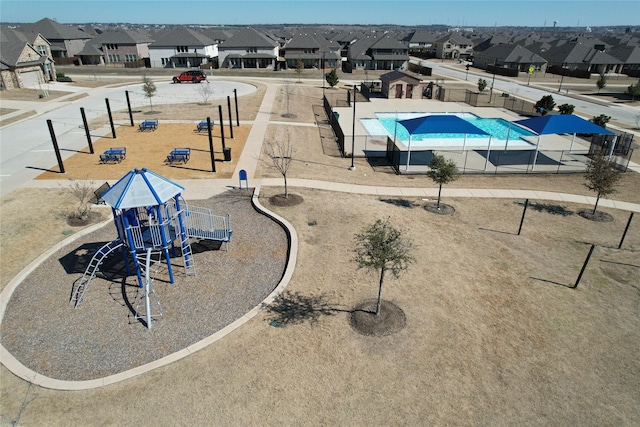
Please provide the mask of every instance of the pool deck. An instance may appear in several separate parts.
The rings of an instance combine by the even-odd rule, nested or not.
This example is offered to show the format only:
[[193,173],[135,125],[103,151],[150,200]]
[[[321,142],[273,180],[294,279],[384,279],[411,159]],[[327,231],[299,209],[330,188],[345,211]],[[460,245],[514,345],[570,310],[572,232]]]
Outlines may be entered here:
[[[359,120],[363,118],[377,118],[376,113],[405,113],[422,112],[426,114],[441,113],[471,113],[482,118],[500,118],[511,122],[526,118],[509,110],[489,107],[473,107],[461,102],[443,102],[435,100],[419,99],[388,99],[372,98],[370,102],[356,103],[355,110],[356,119],[353,125],[354,107],[334,107],[334,111],[339,113],[339,122],[345,134],[345,152],[351,153],[352,135],[356,134],[353,143],[355,156],[375,155],[382,156],[386,149],[386,137],[372,137]],[[590,148],[578,137],[572,145],[572,136],[556,135],[543,135],[540,139],[539,151],[557,152],[558,159],[554,159],[548,164],[537,164],[534,170],[538,172],[555,172],[559,163],[576,162],[576,168],[582,168],[584,163],[580,162],[582,154]],[[439,146],[427,147],[419,146],[415,150],[436,150],[441,153],[446,152],[446,157],[451,158],[460,166],[464,165],[466,170],[479,172],[497,169],[496,172],[504,171],[502,166],[497,168],[486,161],[486,156],[482,155],[482,151],[505,152],[504,142],[492,142],[491,147],[481,147],[476,144],[469,144],[467,152],[463,152],[460,142],[449,148]],[[419,158],[412,155],[409,170],[403,173],[423,173],[428,170]],[[522,138],[532,144],[526,147],[514,144],[507,147],[507,151],[534,150],[538,140],[537,136]],[[521,154],[515,153],[508,153],[515,158]],[[407,148],[401,142],[397,146]],[[572,153],[567,153],[571,149]]]

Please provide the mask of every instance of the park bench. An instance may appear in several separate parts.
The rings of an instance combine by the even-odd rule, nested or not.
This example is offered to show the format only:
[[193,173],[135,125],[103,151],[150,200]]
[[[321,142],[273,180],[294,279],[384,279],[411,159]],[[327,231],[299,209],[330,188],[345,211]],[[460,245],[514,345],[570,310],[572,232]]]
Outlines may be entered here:
[[156,130],[158,126],[158,120],[156,119],[154,120],[145,120],[140,123],[139,128],[140,131],[151,130]]
[[101,163],[105,163],[114,162],[119,163],[126,158],[126,147],[112,147],[107,150],[102,154],[100,155],[100,159]]
[[167,157],[167,161],[171,164],[178,163],[187,163],[190,158],[190,148],[176,148],[171,151]]
[[[207,121],[200,121],[197,125],[197,132],[206,131],[208,130],[208,126]],[[211,125],[212,129],[214,125],[214,121],[212,120],[211,120]]]

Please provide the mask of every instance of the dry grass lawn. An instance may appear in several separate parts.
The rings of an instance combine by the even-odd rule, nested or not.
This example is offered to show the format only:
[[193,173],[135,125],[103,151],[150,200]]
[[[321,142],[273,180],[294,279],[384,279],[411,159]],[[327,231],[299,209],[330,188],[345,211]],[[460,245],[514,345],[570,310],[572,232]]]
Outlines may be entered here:
[[[542,201],[528,210],[522,236],[515,236],[523,207],[508,199],[444,199],[457,209],[453,216],[438,216],[425,211],[422,200],[345,194],[290,188],[305,201],[296,207],[280,208],[268,206],[268,196],[281,192],[282,188],[264,188],[260,201],[294,224],[300,243],[296,270],[287,291],[309,299],[324,297],[335,314],[285,327],[269,326],[273,316],[265,311],[227,337],[181,361],[109,387],[82,392],[61,392],[32,387],[0,366],[1,383],[0,406],[2,424],[41,425],[199,424],[208,425],[634,425],[640,424],[640,262],[640,225],[633,221],[623,250],[615,250],[629,213],[605,208],[614,218],[614,222],[594,224],[576,215],[579,205],[561,204],[566,216],[550,213],[558,204]],[[434,187],[427,177],[394,175],[387,169],[357,158],[355,171],[347,170],[351,160],[328,155],[334,148],[321,127],[306,126],[322,119],[314,110],[320,95],[318,87],[303,84],[296,88],[288,108],[298,116],[294,121],[282,118],[287,106],[279,95],[270,120],[296,124],[270,124],[267,138],[284,138],[288,131],[295,148],[291,177],[405,187]],[[353,235],[365,225],[387,216],[413,240],[416,263],[398,280],[387,279],[383,296],[405,310],[408,325],[396,335],[375,338],[358,335],[349,326],[348,313],[358,302],[377,296],[377,276],[357,270],[352,260]],[[29,189],[7,195],[0,201],[1,287],[36,255],[66,236],[65,213],[74,202],[64,190]],[[590,195],[580,175],[520,176],[465,176],[448,187],[536,189]],[[627,174],[614,199],[640,203],[638,174]],[[108,179],[102,174],[120,166],[95,164],[94,157],[79,152],[75,157],[92,159],[87,171],[100,171],[91,179]],[[591,244],[598,245],[578,289],[571,289]],[[263,163],[256,175],[279,177],[279,173]],[[136,141],[126,161],[136,156]],[[162,158],[147,156],[162,168]]]

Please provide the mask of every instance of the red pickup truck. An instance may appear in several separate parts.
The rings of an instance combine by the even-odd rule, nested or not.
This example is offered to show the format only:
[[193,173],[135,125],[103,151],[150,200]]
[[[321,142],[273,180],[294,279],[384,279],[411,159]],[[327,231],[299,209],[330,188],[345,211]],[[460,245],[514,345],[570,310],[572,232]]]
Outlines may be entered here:
[[176,83],[188,82],[199,83],[206,80],[206,74],[201,70],[192,70],[183,72],[179,75],[173,77],[173,82]]

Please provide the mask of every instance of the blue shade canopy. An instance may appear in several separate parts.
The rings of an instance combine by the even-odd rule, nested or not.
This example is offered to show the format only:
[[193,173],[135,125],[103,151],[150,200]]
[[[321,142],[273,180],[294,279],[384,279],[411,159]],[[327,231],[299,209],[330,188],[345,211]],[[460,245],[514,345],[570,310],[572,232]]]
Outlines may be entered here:
[[131,170],[100,197],[113,208],[118,209],[128,209],[138,207],[158,206],[166,202],[183,191],[183,187],[145,168]]
[[607,134],[612,135],[615,133],[606,129],[580,117],[573,115],[561,115],[549,115],[516,121],[514,123],[527,128],[539,135],[550,134],[573,134],[577,133],[594,134]]
[[443,133],[474,134],[489,135],[488,133],[478,128],[469,122],[454,115],[431,115],[427,116],[397,121],[406,128],[410,135],[420,134]]

